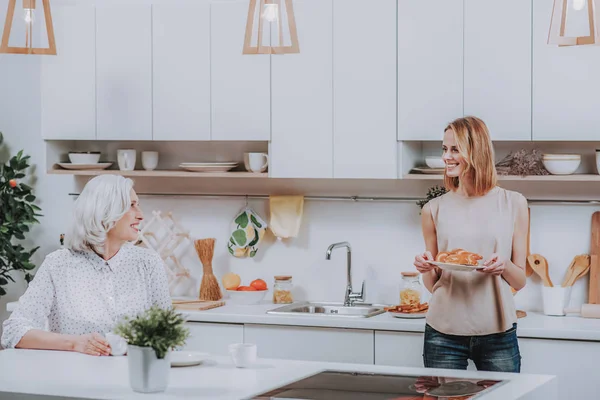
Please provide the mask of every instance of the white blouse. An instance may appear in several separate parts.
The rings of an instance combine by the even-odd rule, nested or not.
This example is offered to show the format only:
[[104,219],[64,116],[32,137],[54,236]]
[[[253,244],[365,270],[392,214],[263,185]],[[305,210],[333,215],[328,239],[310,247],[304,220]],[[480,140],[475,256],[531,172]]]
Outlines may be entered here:
[[26,332],[32,329],[38,329],[65,334],[78,335],[96,332],[102,334],[109,333],[124,315],[135,315],[155,305],[165,308],[171,307],[171,301],[166,273],[163,260],[154,251],[126,243],[110,260],[106,261],[92,251],[74,251],[66,249],[57,250],[47,256],[9,319],[4,322],[0,344],[5,348],[14,348]]

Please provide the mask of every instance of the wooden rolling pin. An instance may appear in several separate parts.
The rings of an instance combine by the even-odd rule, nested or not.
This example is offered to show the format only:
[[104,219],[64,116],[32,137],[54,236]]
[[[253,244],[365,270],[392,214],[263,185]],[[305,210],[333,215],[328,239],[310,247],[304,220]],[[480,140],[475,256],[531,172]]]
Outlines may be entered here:
[[596,304],[584,304],[579,308],[564,308],[565,314],[577,313],[581,315],[581,317],[586,318],[600,318],[600,305]]

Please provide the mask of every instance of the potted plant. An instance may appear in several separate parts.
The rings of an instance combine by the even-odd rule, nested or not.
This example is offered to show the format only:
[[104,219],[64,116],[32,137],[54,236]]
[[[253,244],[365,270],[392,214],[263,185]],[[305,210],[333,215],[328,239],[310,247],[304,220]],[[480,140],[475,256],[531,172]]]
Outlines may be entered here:
[[[22,271],[27,284],[34,278],[30,272],[36,267],[31,261],[33,255],[39,247],[27,250],[15,241],[24,240],[32,225],[39,223],[38,219],[40,208],[34,204],[36,198],[31,187],[20,181],[26,177],[25,171],[29,166],[28,160],[31,156],[23,155],[23,149],[17,155],[10,158],[6,163],[0,161],[0,297],[6,294],[4,286],[15,279],[11,276],[11,271]],[[3,150],[3,136],[0,131],[0,150]]]
[[144,393],[161,392],[165,390],[168,385],[170,366],[170,352],[172,348],[184,345],[190,331],[184,326],[185,322],[184,318],[173,309],[164,309],[154,306],[144,312],[134,317],[127,317],[115,327],[114,332],[124,338],[127,343],[129,378],[130,385],[134,391]]
[[423,207],[431,200],[447,193],[447,189],[445,187],[436,185],[428,189],[426,196],[426,198],[418,201],[417,204],[420,207],[421,211]]

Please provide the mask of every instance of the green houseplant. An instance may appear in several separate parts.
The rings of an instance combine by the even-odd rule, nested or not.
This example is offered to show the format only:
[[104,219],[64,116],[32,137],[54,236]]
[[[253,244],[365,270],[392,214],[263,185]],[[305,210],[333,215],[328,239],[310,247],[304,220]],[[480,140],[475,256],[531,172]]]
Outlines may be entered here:
[[[12,157],[5,163],[0,163],[0,296],[6,295],[6,291],[2,286],[7,285],[9,281],[14,282],[13,277],[9,274],[13,271],[21,271],[25,273],[25,280],[29,283],[33,278],[30,271],[36,267],[30,260],[39,247],[27,250],[20,244],[15,244],[15,240],[24,240],[26,234],[30,231],[30,226],[39,222],[36,217],[41,216],[39,207],[33,203],[36,199],[32,192],[32,188],[19,181],[26,176],[25,171],[29,166],[28,160],[30,156],[24,156],[22,149],[17,155]],[[3,136],[0,131],[0,149],[3,145]]]
[[168,385],[170,366],[170,349],[184,345],[186,340],[189,336],[189,331],[185,326],[185,319],[173,309],[163,309],[155,305],[144,312],[134,317],[127,317],[115,327],[115,333],[123,337],[128,344],[127,349],[128,355],[129,377],[130,384],[134,391],[147,393],[164,391]]
[[436,185],[428,189],[426,196],[426,198],[418,201],[417,204],[420,207],[421,211],[423,207],[431,200],[447,193],[447,189],[445,187]]

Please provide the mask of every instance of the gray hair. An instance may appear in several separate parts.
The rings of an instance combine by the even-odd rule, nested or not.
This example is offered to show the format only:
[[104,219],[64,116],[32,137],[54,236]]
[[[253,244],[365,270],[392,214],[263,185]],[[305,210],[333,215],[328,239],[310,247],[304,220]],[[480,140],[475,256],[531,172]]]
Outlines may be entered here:
[[70,230],[66,237],[66,246],[73,250],[93,250],[102,255],[107,233],[125,214],[130,209],[131,197],[130,193],[134,183],[131,179],[125,178],[119,175],[98,175],[87,183],[75,202],[75,206]]

